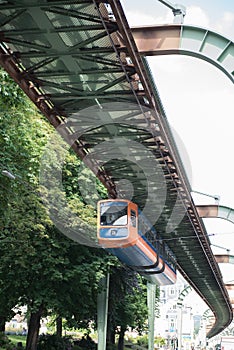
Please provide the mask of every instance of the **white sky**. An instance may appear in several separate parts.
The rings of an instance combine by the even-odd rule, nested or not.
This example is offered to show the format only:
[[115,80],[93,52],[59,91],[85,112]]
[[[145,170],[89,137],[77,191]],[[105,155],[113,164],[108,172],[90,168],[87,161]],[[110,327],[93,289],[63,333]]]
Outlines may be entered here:
[[[234,94],[234,86],[225,74],[209,63],[196,58],[175,55],[171,56],[158,56],[149,59],[150,64],[169,122],[181,139],[191,164],[191,185],[193,190],[212,195],[220,195],[220,204],[234,208],[234,166],[233,162],[234,144],[234,128],[233,111],[231,104]],[[181,0],[180,3],[186,6],[187,13],[183,24],[190,24],[205,28],[219,33],[233,41],[234,33],[234,0]],[[157,0],[121,0],[130,26],[173,23],[173,15],[171,10]],[[234,225],[223,220],[206,219],[205,223],[209,233],[216,233],[210,239],[212,243],[229,249],[234,255]],[[194,195],[195,204],[215,204],[214,200],[208,196]],[[212,246],[214,253],[225,253],[225,250]],[[234,279],[234,272],[231,279],[229,272],[228,280]],[[185,166],[189,168],[187,159]]]

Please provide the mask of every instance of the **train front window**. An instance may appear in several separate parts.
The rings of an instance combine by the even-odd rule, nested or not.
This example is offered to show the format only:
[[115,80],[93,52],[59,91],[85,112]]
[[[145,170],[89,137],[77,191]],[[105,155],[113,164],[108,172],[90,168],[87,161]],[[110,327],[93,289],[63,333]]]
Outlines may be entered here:
[[106,203],[101,203],[100,208],[100,225],[103,226],[123,226],[127,225],[128,220],[127,215],[127,203],[121,202],[123,203],[108,202]]

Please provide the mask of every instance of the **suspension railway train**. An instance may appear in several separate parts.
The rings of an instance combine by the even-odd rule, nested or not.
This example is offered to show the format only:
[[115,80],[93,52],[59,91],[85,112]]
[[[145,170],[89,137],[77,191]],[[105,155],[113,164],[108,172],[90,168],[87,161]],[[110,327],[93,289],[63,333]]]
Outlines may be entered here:
[[121,199],[99,200],[97,213],[98,213],[97,233],[98,239],[100,245],[114,255],[121,261],[145,277],[152,283],[159,285],[168,285],[176,282],[176,262],[175,257],[169,247],[165,244],[156,231],[139,209],[137,205],[130,201]]

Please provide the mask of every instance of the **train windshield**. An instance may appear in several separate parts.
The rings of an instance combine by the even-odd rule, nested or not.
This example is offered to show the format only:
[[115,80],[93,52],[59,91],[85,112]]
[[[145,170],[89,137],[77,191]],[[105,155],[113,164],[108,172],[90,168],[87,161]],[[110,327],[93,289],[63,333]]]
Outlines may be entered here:
[[100,208],[100,225],[105,226],[123,226],[127,225],[128,220],[127,215],[127,210],[128,204],[123,202],[115,203],[117,202],[109,202],[105,203],[101,203]]

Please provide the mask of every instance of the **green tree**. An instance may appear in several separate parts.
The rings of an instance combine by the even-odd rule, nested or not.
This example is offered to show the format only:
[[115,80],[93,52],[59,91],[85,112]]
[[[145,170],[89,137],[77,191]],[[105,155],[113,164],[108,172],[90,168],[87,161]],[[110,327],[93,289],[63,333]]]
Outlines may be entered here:
[[0,252],[1,256],[0,275],[1,292],[0,305],[0,312],[2,323],[2,330],[4,330],[4,324],[7,318],[11,317],[12,313],[12,308],[22,300],[29,280],[26,271],[33,268],[27,259],[35,253],[35,247],[31,240],[31,236],[39,238],[45,234],[47,227],[52,224],[41,202],[41,200],[37,192],[38,184],[38,175],[40,155],[49,135],[52,130],[42,116],[36,111],[34,107],[15,84],[4,71],[0,71],[1,80],[0,101],[1,112],[0,115],[0,131],[1,183],[1,210],[1,230],[0,237],[1,241]]
[[[11,80],[5,72],[0,71],[2,86],[0,90],[0,154],[1,158],[0,189],[0,238],[1,242],[0,249],[1,258],[0,269],[0,329],[4,330],[5,321],[10,318],[14,305],[27,305],[29,314],[29,330],[27,340],[27,350],[36,350],[41,317],[53,313],[57,315],[57,319],[65,318],[70,326],[86,326],[96,319],[96,302],[99,282],[110,266],[117,265],[112,269],[111,284],[109,329],[115,334],[119,328],[122,339],[125,331],[129,326],[138,329],[143,329],[146,313],[145,287],[131,271],[120,268],[116,259],[111,257],[102,250],[82,245],[69,239],[56,228],[51,218],[52,216],[65,227],[67,236],[85,244],[95,243],[96,233],[96,218],[95,205],[99,196],[103,197],[107,195],[105,188],[85,169],[81,170],[81,163],[73,152],[67,152],[63,172],[63,191],[52,175],[61,165],[63,155],[63,144],[57,147],[57,155],[49,152],[48,161],[45,165],[48,169],[47,183],[49,187],[44,186],[41,191],[44,201],[39,195],[39,176],[41,157],[46,143],[53,131],[44,117],[40,114]],[[93,192],[88,189],[95,181],[97,190]],[[16,175],[15,179],[4,176],[11,173]],[[71,210],[74,214],[73,220],[68,220]],[[46,208],[45,203],[51,203]]]
[[[38,193],[38,177],[40,166],[40,158],[45,144],[53,131],[44,119],[15,85],[4,71],[0,71],[2,80],[2,87],[0,97],[1,112],[0,117],[0,127],[1,183],[0,187],[1,201],[1,230],[0,237],[1,241],[0,252],[1,256],[0,275],[1,296],[0,301],[0,322],[4,331],[5,321],[12,316],[12,308],[16,305],[27,305],[29,314],[29,329],[27,343],[27,349],[35,349],[36,345],[41,317],[53,312],[67,319],[69,323],[87,324],[91,319],[95,319],[96,309],[96,296],[99,278],[101,278],[106,267],[102,251],[82,246],[68,239],[56,229]],[[69,208],[73,210],[77,218],[81,218],[95,228],[96,221],[94,208],[90,205],[86,205],[77,188],[77,176],[74,172],[81,163],[74,154],[68,153],[64,170],[64,181]],[[58,200],[63,204],[63,198],[60,188],[55,188],[55,203],[49,208],[57,214]],[[74,230],[79,229],[79,220],[67,228]],[[61,215],[61,220],[66,220],[66,207]],[[15,178],[4,176],[8,174],[14,174]],[[51,193],[44,193],[45,200]],[[105,190],[100,186],[100,192]]]
[[[0,299],[0,325],[2,331],[7,317],[12,315],[11,309],[16,303],[20,295],[21,282],[15,278],[16,273],[12,269],[12,263],[17,264],[17,274],[22,264],[21,252],[28,250],[25,241],[27,237],[27,230],[21,228],[28,227],[28,213],[26,216],[22,207],[25,195],[30,195],[29,190],[24,188],[21,184],[25,181],[34,186],[36,178],[34,173],[38,161],[37,156],[39,149],[44,141],[44,131],[48,129],[41,117],[34,119],[36,112],[22,92],[9,77],[6,72],[0,70],[1,85],[0,90],[0,156],[1,160],[0,187],[0,238],[1,242],[0,251],[1,256],[0,275],[1,296]],[[3,175],[11,174],[8,172],[19,174],[18,182]],[[20,220],[19,221],[19,208],[21,208]]]

